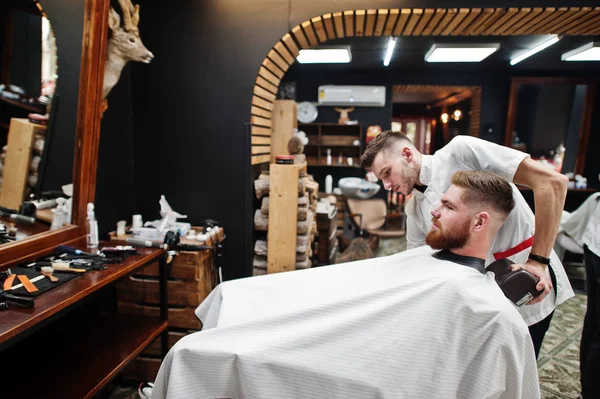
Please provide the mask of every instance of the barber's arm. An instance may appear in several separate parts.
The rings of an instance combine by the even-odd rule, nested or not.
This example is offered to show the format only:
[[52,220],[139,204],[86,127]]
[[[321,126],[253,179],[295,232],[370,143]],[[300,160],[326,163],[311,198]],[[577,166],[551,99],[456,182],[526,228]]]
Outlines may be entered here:
[[[532,159],[527,157],[520,164],[514,176],[514,183],[528,187],[533,190],[535,207],[535,233],[531,253],[545,258],[549,257],[555,241],[565,200],[567,190],[568,178]],[[546,265],[530,259],[524,265],[514,265],[513,268],[524,268],[541,279],[537,286],[538,290],[544,289],[544,293],[528,304],[534,304],[542,301],[552,288],[552,282],[548,279],[545,271]]]

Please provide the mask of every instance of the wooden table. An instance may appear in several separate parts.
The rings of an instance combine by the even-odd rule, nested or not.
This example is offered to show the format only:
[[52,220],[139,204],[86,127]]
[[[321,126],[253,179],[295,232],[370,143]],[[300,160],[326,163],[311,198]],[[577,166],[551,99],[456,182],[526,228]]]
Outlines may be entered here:
[[[140,248],[140,255],[130,256],[121,264],[108,265],[107,270],[89,272],[40,295],[35,301],[35,307],[31,309],[12,307],[5,311],[0,311],[0,374],[5,382],[2,386],[2,397],[45,398],[88,398],[96,394],[151,342],[161,334],[162,354],[166,354],[167,303],[166,288],[167,268],[163,249]],[[94,314],[82,309],[86,299],[117,280],[156,259],[160,259],[161,303],[161,318],[142,316],[120,315],[113,313]],[[71,319],[71,324],[63,324],[66,319]]]

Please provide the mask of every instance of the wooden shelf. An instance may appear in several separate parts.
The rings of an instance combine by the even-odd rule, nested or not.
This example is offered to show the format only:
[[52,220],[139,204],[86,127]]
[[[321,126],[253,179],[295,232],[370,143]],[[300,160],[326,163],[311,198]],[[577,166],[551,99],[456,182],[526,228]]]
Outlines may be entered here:
[[11,99],[1,96],[0,97],[0,101],[4,102],[11,105],[21,108],[28,111],[32,113],[45,113],[45,107],[44,105],[36,106]]
[[149,344],[167,328],[167,322],[154,318],[140,316],[120,315],[112,313],[85,317],[78,326],[67,331],[57,328],[50,328],[38,337],[32,337],[24,342],[26,349],[25,354],[22,345],[18,345],[3,353],[4,381],[11,382],[2,386],[3,397],[11,398],[22,397],[74,399],[89,398],[94,396]]
[[353,168],[358,169],[362,166],[354,164],[352,165],[345,164],[347,165],[341,164],[335,164],[329,165],[325,164],[313,163],[309,162],[308,165],[308,166],[313,167],[324,167],[328,168],[332,167],[343,168]]
[[[41,295],[35,299],[35,307],[31,309],[12,307],[5,311],[0,311],[0,348],[14,337],[44,321],[105,286],[159,257],[165,250],[153,248],[138,248],[139,255],[130,256],[121,264],[109,264],[107,270],[91,271]],[[86,250],[84,246],[79,248]],[[102,242],[100,247],[105,246]]]

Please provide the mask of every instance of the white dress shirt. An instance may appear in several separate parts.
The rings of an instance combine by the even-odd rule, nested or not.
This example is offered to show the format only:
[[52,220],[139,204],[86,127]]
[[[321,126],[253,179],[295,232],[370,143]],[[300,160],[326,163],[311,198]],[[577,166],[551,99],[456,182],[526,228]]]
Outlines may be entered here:
[[596,255],[600,257],[600,201],[596,201],[596,206],[594,211],[591,216],[586,228],[583,238],[584,245],[587,245],[588,249]]
[[495,282],[493,274],[484,275],[475,269],[433,257],[431,248],[423,247],[387,257],[230,281],[220,284],[195,312],[203,323],[203,331],[186,336],[171,349],[162,364],[155,382],[152,398],[262,398],[338,398],[342,399],[387,398],[444,398],[479,399],[488,398],[527,399],[540,397],[535,355],[527,326]]
[[[464,170],[481,170],[497,174],[512,182],[519,165],[529,155],[513,149],[470,136],[457,136],[433,155],[423,155],[419,181],[428,187],[423,193],[413,189],[412,197],[406,205],[407,221],[407,241],[409,249],[425,245],[425,238],[432,226],[431,210],[439,204],[442,196],[451,184],[451,177],[454,172]],[[517,263],[525,263],[531,250],[532,238],[534,234],[535,221],[534,214],[518,189],[512,184],[515,206],[492,242],[486,261],[487,266],[496,259],[506,257]],[[553,250],[550,255],[552,269],[557,277],[557,294],[552,290],[542,302],[534,305],[527,305],[517,308],[528,325],[532,325],[544,319],[560,304],[574,295],[573,291],[563,266],[558,256]],[[547,269],[548,279],[550,280],[549,270]]]

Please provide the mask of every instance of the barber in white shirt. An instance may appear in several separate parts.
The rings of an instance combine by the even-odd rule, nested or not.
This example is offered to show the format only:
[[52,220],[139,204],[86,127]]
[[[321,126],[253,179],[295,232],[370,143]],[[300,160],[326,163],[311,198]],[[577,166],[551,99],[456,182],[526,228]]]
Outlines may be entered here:
[[536,212],[535,216],[517,188],[513,184],[513,194],[516,205],[493,241],[486,259],[487,266],[496,259],[508,258],[517,263],[512,267],[526,269],[540,279],[537,289],[545,292],[518,310],[528,325],[537,357],[545,334],[549,327],[555,307],[574,295],[561,262],[552,249],[555,240],[566,195],[568,179],[564,176],[530,158],[528,154],[470,136],[458,136],[433,155],[422,155],[403,133],[386,131],[371,140],[361,159],[362,166],[373,172],[377,178],[381,179],[386,189],[405,194],[414,194],[406,206],[407,222],[407,240],[409,249],[425,245],[425,238],[432,226],[431,211],[439,202],[441,197],[451,184],[451,175],[458,170],[480,170],[495,173],[514,183],[529,187],[533,190]]
[[583,399],[594,398],[600,398],[600,276],[600,202],[599,200],[588,223],[583,237],[584,249],[584,256],[586,268],[587,292],[587,306],[580,349],[580,364],[582,393]]

